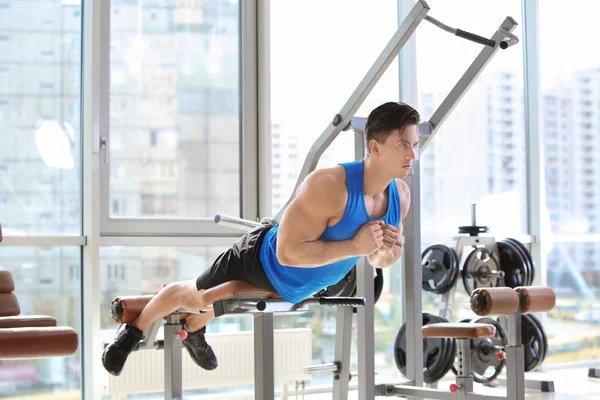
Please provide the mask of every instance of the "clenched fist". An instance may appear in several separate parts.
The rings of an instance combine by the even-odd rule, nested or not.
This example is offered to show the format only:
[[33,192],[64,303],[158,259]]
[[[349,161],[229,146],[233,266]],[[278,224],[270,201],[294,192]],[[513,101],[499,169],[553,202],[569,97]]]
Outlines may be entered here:
[[352,240],[353,245],[357,251],[357,255],[363,256],[364,255],[370,255],[382,247],[384,240],[384,232],[381,223],[378,221],[371,221],[361,227]]
[[382,246],[378,250],[379,252],[386,253],[393,248],[395,244],[400,242],[400,230],[396,227],[392,225],[384,223],[383,221],[379,221],[382,231]]

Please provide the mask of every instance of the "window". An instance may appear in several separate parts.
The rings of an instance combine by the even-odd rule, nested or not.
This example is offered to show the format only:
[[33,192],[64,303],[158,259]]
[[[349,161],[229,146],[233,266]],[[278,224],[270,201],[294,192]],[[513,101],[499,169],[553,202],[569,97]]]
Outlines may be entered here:
[[[0,121],[2,141],[0,148],[0,165],[10,165],[10,169],[3,171],[0,181],[0,197],[7,200],[2,206],[0,219],[6,235],[79,235],[81,231],[80,178],[80,117],[79,108],[70,108],[69,104],[79,104],[81,100],[79,80],[60,88],[56,83],[61,76],[67,77],[81,70],[81,26],[67,24],[55,25],[50,29],[43,29],[42,22],[50,15],[58,15],[63,12],[82,9],[78,2],[48,2],[38,1],[3,3],[0,21]],[[76,52],[68,54],[64,51],[53,51],[76,42]],[[50,66],[47,61],[48,54],[53,58]]]
[[[68,326],[76,330],[81,339],[81,300],[80,257],[81,251],[79,247],[52,247],[48,248],[16,247],[0,247],[0,270],[8,270],[13,277],[15,284],[15,295],[19,303],[21,315],[46,315],[55,318],[58,326]],[[24,360],[1,360],[0,365],[0,376],[5,372],[15,372],[23,378],[16,383],[9,378],[5,381],[0,377],[0,387],[3,395],[30,395],[49,396],[59,391],[78,397],[81,386],[81,346],[72,356],[55,358]]]
[[[492,234],[514,234],[527,232],[527,184],[523,111],[523,76],[522,47],[516,46],[505,50],[498,51],[443,124],[421,156],[422,172],[433,167],[434,175],[424,172],[421,177],[421,190],[435,194],[422,199],[428,212],[422,214],[422,231],[424,235],[445,235],[451,237],[457,233],[459,225],[470,225],[471,204],[478,204],[477,224],[489,226]],[[424,21],[417,30],[416,37],[418,108],[426,122],[482,49],[480,45],[453,36]],[[431,8],[430,14],[448,25],[486,36],[496,31],[508,15],[519,23],[514,33],[522,39],[521,1],[487,1],[484,7],[476,0],[462,0],[454,2],[432,0],[427,2]],[[480,17],[473,19],[470,10],[478,10]]]
[[[120,208],[105,204],[110,218],[169,218],[174,219],[213,218],[215,214],[239,215],[241,201],[240,184],[240,90],[239,3],[235,1],[211,1],[207,0],[158,7],[146,2],[113,2],[110,27],[111,42],[110,57],[111,78],[110,91],[110,170],[107,174],[110,190],[109,198],[124,197],[131,199],[126,216]],[[156,164],[169,165],[177,174],[168,173],[170,180],[161,168],[147,167]],[[220,202],[214,198],[224,192],[227,196]],[[231,29],[217,29],[225,25]]]
[[[542,115],[545,129],[551,125],[547,121],[551,110],[557,110],[559,114],[558,120],[564,135],[557,148],[549,145],[552,141],[547,139],[552,132],[546,130],[542,132],[546,145],[546,171],[565,172],[551,175],[553,182],[546,180],[546,205],[548,213],[553,216],[546,234],[550,237],[552,245],[547,256],[547,282],[557,292],[557,305],[549,312],[548,335],[556,338],[551,344],[552,354],[547,358],[547,362],[562,362],[593,359],[592,350],[585,345],[594,342],[597,336],[592,329],[600,320],[600,314],[597,309],[600,267],[597,255],[600,248],[597,233],[600,229],[600,222],[597,217],[600,210],[600,191],[595,190],[600,183],[600,179],[594,171],[599,160],[595,142],[597,138],[596,126],[590,121],[597,121],[600,114],[600,108],[596,100],[600,94],[600,87],[597,82],[600,77],[600,63],[594,55],[579,51],[572,43],[580,41],[582,37],[599,37],[600,28],[594,18],[595,12],[600,10],[599,5],[592,1],[579,0],[569,3],[569,8],[557,0],[550,0],[539,3],[541,87],[545,100],[542,106]],[[554,33],[559,23],[565,31],[558,38]],[[568,154],[559,165],[557,157]],[[569,338],[564,337],[563,332],[574,332]],[[571,189],[561,196],[565,187]],[[585,13],[576,12],[585,8]],[[557,47],[561,49],[560,54],[556,52]]]

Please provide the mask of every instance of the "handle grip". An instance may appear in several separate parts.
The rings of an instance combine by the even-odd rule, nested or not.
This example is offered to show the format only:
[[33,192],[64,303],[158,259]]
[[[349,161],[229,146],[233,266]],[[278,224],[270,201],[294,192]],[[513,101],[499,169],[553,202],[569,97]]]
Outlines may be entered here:
[[320,305],[333,306],[365,306],[365,298],[351,297],[323,297],[318,299]]
[[495,41],[466,31],[460,29],[456,29],[456,36],[484,45],[492,47],[495,47],[496,43]]

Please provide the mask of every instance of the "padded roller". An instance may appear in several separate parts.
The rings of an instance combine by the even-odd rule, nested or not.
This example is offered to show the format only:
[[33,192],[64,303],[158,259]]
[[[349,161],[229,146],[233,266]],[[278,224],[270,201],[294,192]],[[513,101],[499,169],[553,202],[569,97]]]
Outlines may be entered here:
[[421,330],[424,338],[446,338],[467,339],[486,338],[495,336],[496,330],[495,326],[490,324],[478,323],[472,323],[468,324],[464,323],[434,323],[423,326]]
[[512,288],[506,287],[498,287],[494,288],[480,288],[473,291],[470,298],[470,305],[473,312],[479,316],[494,315],[507,315],[514,314],[519,308],[519,296]]
[[0,316],[15,316],[20,314],[20,309],[18,301],[16,297],[13,293],[0,293]]
[[111,316],[114,321],[118,323],[129,323],[134,321],[148,303],[154,296],[152,295],[146,295],[142,296],[130,296],[116,297],[111,304]]
[[72,328],[66,327],[48,327],[44,328],[20,328],[0,329],[0,359],[24,359],[54,357],[70,356],[77,350],[78,344],[78,334]]
[[33,315],[31,316],[20,316],[4,317],[0,317],[0,329],[9,328],[36,327],[53,327],[57,326],[57,322],[54,318],[46,316]]
[[544,286],[537,286],[535,287],[520,287],[514,288],[514,291],[521,295],[521,313],[523,314],[548,311],[554,308],[556,299],[555,293],[552,288]]
[[15,290],[14,281],[10,272],[6,270],[1,270],[0,273],[0,293],[11,293]]

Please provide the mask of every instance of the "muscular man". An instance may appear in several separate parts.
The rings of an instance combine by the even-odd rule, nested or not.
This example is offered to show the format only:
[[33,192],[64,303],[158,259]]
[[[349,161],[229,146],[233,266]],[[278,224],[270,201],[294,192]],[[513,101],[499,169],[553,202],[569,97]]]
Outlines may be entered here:
[[156,294],[133,323],[125,324],[112,343],[105,348],[102,358],[103,364],[107,371],[114,375],[120,374],[128,356],[143,337],[143,332],[154,322],[181,308],[210,310],[202,314],[191,314],[184,320],[184,326],[189,333],[182,343],[194,361],[202,368],[212,370],[218,366],[217,358],[205,339],[206,324],[215,316],[210,306],[202,302],[202,293],[207,289],[231,280],[244,280],[267,291],[276,292],[289,303],[298,303],[322,289],[337,283],[350,271],[361,256],[367,256],[371,265],[382,269],[395,262],[402,253],[402,222],[409,209],[410,196],[408,187],[402,179],[406,177],[417,154],[419,113],[407,104],[390,102],[377,107],[368,116],[365,131],[368,147],[366,157],[361,161],[344,163],[331,168],[318,169],[306,177],[278,224],[261,226],[245,234],[223,253],[198,278],[169,284]]

